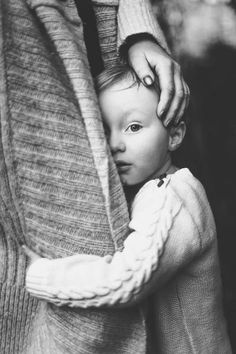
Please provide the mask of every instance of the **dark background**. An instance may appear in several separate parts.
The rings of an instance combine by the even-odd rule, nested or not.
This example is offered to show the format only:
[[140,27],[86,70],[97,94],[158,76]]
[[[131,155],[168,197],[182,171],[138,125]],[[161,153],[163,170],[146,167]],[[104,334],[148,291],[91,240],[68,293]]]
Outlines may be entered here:
[[181,165],[187,165],[195,176],[199,178],[205,187],[216,219],[223,284],[224,307],[233,350],[236,354],[236,283],[235,279],[236,261],[236,241],[236,190],[236,2],[224,0],[152,0],[154,10],[167,38],[170,47],[177,61],[181,64],[185,79],[190,87],[191,95],[190,106],[187,113],[190,121],[186,138],[178,158]]

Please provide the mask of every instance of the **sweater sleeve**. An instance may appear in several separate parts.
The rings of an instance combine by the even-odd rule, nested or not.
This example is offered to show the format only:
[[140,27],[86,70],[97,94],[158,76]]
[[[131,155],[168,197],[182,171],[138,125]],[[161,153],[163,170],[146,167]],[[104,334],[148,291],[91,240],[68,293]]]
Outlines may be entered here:
[[125,43],[125,40],[131,35],[143,33],[147,33],[153,36],[156,40],[165,50],[169,51],[165,38],[161,29],[155,17],[149,0],[119,0],[118,19],[118,47]]
[[[181,268],[199,254],[201,250],[201,239],[199,234],[201,230],[185,206],[167,178],[164,184],[159,189],[154,181],[149,182],[135,199],[130,226],[134,231],[128,237],[124,244],[124,249],[111,256],[102,257],[87,255],[77,255],[61,259],[53,260],[40,259],[29,268],[26,279],[26,287],[31,294],[56,304],[80,307],[121,306],[129,306],[139,301],[162,285]],[[195,208],[194,213],[197,219],[201,212],[201,200],[196,192],[187,188],[189,198],[195,198]],[[209,216],[204,209],[205,219]],[[182,187],[177,187],[179,192]]]

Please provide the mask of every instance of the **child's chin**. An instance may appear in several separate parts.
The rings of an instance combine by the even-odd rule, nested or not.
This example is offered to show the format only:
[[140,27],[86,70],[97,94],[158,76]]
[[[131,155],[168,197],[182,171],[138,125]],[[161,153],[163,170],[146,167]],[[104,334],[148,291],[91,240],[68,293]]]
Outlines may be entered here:
[[143,181],[142,179],[141,181],[136,179],[135,179],[130,176],[129,177],[124,175],[120,175],[120,179],[122,183],[123,186],[126,187],[130,187],[138,185],[144,182]]
[[133,183],[135,182],[129,180],[126,178],[121,178],[122,185],[126,187],[135,185],[137,183]]
[[134,187],[139,185],[143,183],[142,181],[138,181],[124,180],[121,179],[122,185],[125,187]]

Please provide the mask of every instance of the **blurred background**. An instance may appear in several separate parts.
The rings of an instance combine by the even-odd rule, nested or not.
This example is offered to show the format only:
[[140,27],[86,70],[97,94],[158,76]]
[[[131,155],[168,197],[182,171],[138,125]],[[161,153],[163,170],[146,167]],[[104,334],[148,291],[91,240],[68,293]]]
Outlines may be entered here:
[[224,0],[152,0],[154,11],[164,31],[173,54],[182,67],[185,79],[190,87],[191,95],[190,106],[187,112],[190,122],[185,142],[178,158],[180,166],[187,165],[194,174],[201,180],[205,187],[216,219],[223,284],[224,307],[233,350],[236,354],[236,282],[235,278],[236,264],[236,251],[234,239],[236,239],[236,88],[236,1]]

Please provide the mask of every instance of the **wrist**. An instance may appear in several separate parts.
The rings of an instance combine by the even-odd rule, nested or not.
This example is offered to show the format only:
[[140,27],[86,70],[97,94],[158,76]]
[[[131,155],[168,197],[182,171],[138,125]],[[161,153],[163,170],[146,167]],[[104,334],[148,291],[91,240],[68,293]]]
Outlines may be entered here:
[[132,35],[128,36],[124,42],[121,46],[119,50],[119,54],[121,61],[126,62],[128,62],[128,53],[130,48],[134,45],[140,42],[145,41],[150,41],[156,44],[156,45],[160,45],[159,44],[155,38],[151,34],[143,32],[144,33],[139,33]]

